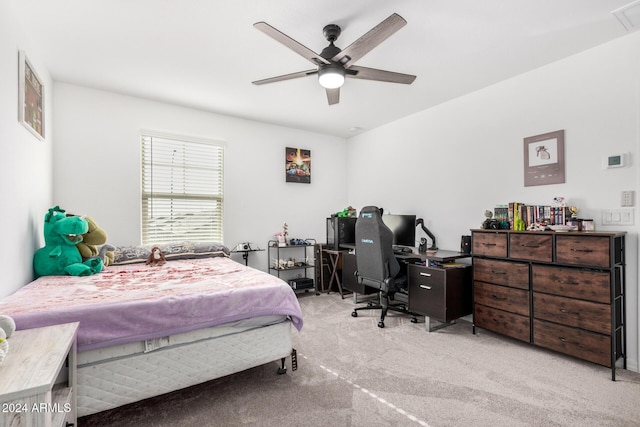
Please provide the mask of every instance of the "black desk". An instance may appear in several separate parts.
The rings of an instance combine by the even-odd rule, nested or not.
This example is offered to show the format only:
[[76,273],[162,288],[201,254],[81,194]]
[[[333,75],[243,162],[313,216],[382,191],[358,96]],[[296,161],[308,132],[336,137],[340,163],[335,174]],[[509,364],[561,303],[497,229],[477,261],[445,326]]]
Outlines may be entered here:
[[421,253],[416,251],[409,253],[407,252],[395,253],[395,255],[398,260],[416,258],[420,259],[422,261],[426,261],[426,260],[439,262],[440,263],[449,263],[464,258],[468,258],[472,255],[456,251],[446,250],[438,250],[433,252],[429,251],[425,253]]
[[[456,319],[472,313],[472,265],[455,262],[465,258],[470,258],[471,255],[456,251],[444,250],[439,250],[434,252],[422,253],[415,251],[411,253],[396,253],[396,258],[407,265],[408,293],[408,310],[425,316],[426,329],[430,332],[455,323]],[[376,292],[373,288],[367,287],[357,281],[354,276],[343,275],[342,288],[354,291],[354,302],[356,293],[365,294]],[[343,255],[343,266],[352,265],[355,272],[355,254],[348,253]],[[355,245],[340,245],[349,249],[355,249]],[[431,320],[436,320],[439,324],[432,325]],[[455,265],[446,266],[451,263]]]

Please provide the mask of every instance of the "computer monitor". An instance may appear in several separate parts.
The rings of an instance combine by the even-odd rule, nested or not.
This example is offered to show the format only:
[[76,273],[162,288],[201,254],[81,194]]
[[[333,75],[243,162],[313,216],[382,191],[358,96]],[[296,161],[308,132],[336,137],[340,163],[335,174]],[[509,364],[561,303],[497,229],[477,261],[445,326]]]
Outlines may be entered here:
[[396,246],[415,247],[416,239],[415,241],[416,232],[415,234],[416,226],[416,215],[386,214],[382,215],[382,220],[393,233],[393,245]]

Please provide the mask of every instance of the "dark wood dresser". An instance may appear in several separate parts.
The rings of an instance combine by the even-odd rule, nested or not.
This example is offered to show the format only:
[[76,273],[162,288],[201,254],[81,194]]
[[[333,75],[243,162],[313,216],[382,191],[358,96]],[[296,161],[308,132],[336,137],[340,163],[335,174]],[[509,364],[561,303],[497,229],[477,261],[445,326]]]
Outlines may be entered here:
[[625,234],[621,232],[538,232],[503,230],[472,230],[473,282],[473,333],[476,327],[485,329],[611,368],[613,381],[615,377],[616,360],[622,358],[626,369],[625,304]]

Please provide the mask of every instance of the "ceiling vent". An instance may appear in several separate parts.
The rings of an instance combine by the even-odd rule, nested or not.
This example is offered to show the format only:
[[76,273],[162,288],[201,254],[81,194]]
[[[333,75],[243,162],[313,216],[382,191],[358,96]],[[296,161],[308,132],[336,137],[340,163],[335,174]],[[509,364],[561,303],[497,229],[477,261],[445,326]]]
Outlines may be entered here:
[[614,14],[627,31],[631,31],[635,30],[640,27],[640,0],[636,0],[624,6],[614,10],[610,13]]

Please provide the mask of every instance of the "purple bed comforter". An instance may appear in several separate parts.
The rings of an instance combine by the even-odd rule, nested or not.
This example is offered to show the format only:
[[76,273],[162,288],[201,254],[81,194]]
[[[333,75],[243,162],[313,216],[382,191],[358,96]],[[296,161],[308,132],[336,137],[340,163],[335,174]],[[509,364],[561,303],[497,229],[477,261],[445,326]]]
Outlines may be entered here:
[[302,328],[303,320],[298,300],[289,285],[273,275],[247,267],[226,257],[168,261],[164,266],[153,267],[142,264],[108,267],[101,273],[87,277],[55,276],[41,277],[8,296],[0,300],[0,313],[13,317],[18,330],[71,322],[80,322],[78,334],[78,350],[82,351],[147,339],[155,338],[254,317],[274,314],[288,316],[298,331]]

